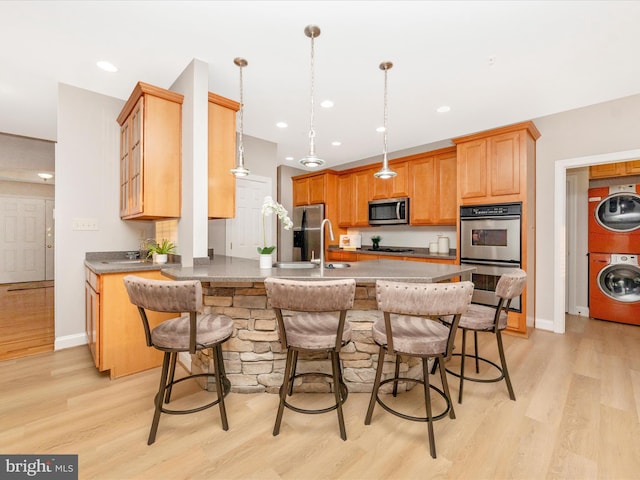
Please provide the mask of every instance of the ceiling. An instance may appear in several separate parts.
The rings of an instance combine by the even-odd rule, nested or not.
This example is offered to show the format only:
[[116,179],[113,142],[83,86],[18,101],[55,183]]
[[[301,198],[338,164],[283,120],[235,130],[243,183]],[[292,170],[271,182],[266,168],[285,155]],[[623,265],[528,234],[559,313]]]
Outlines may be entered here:
[[[315,124],[317,153],[331,167],[366,158],[381,157],[383,138],[375,129],[383,124],[384,75],[378,64],[390,60],[395,66],[388,72],[389,152],[447,140],[474,132],[640,93],[640,1],[519,1],[515,2],[363,1],[193,1],[5,1],[0,1],[0,132],[55,141],[58,82],[126,100],[138,80],[168,88],[194,58],[209,64],[209,90],[239,101],[239,70],[232,60],[239,56],[248,59],[244,72],[244,133],[278,144],[278,162],[298,167],[297,160],[308,153],[310,90],[310,39],[303,34],[306,25],[316,24],[322,33],[315,41]],[[95,67],[98,60],[108,60],[119,68],[118,73],[107,73]],[[326,110],[317,104],[331,98],[335,107]],[[435,112],[443,104],[451,107],[448,113]],[[275,126],[280,120],[289,124],[285,130]]]

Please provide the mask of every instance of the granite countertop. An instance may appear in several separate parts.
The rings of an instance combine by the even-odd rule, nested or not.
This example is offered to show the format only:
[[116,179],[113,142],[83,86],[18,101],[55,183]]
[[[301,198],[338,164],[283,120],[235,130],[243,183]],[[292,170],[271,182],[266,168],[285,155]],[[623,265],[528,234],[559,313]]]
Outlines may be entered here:
[[[464,265],[439,264],[435,263],[387,260],[380,260],[362,261],[349,263],[350,267],[330,269],[325,267],[321,273],[320,267],[310,268],[280,268],[260,269],[258,260],[221,256],[216,255],[208,264],[191,267],[184,267],[167,265],[161,269],[163,275],[176,280],[199,280],[205,282],[258,282],[270,277],[297,279],[322,279],[355,278],[358,282],[367,283],[372,283],[379,279],[422,282],[437,282],[461,275],[469,274],[476,268]],[[330,264],[343,262],[326,262]]]
[[180,256],[176,255],[169,255],[169,262],[165,264],[154,263],[149,259],[145,259],[143,254],[141,258],[131,260],[127,259],[127,251],[118,251],[114,252],[86,252],[84,265],[97,274],[120,273],[127,272],[148,271],[159,270],[170,267],[180,266]]
[[[381,246],[379,250],[373,250],[372,246],[368,245],[364,245],[360,248],[353,250],[341,248],[337,245],[330,245],[328,248],[329,251],[342,252],[350,252],[360,254],[398,256],[405,257],[424,258],[439,259],[456,260],[456,249],[450,249],[448,254],[440,253],[430,253],[428,248],[412,247],[393,247]],[[407,249],[412,251],[396,252],[392,252],[384,251],[385,248],[400,249]]]

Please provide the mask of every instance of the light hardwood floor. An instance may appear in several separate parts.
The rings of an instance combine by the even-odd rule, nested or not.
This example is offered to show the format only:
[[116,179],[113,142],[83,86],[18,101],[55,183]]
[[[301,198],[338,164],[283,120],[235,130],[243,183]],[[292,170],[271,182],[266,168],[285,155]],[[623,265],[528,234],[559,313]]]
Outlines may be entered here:
[[[505,336],[506,353],[518,401],[510,401],[504,384],[466,383],[463,405],[455,404],[457,419],[434,422],[438,459],[429,457],[425,424],[402,420],[376,407],[371,426],[363,425],[369,394],[351,393],[345,405],[348,441],[340,440],[335,412],[319,415],[302,415],[286,410],[279,437],[271,436],[278,398],[271,394],[230,394],[227,398],[230,431],[222,432],[217,408],[186,416],[162,416],[155,445],[146,444],[153,409],[152,400],[159,377],[157,369],[112,381],[96,371],[86,346],[0,362],[0,453],[34,453],[78,454],[80,479],[419,479],[442,478],[467,479],[547,478],[580,479],[640,479],[640,327],[568,316],[565,336],[537,330],[527,339]],[[398,396],[398,401],[408,401],[416,412],[423,411],[420,387]],[[187,402],[208,395],[194,387],[174,390],[177,401]],[[492,335],[481,335],[482,350],[495,359]],[[458,390],[456,379],[449,376],[453,398]]]
[[4,284],[0,284],[0,360],[15,358],[54,350],[54,290],[53,281],[41,281]]

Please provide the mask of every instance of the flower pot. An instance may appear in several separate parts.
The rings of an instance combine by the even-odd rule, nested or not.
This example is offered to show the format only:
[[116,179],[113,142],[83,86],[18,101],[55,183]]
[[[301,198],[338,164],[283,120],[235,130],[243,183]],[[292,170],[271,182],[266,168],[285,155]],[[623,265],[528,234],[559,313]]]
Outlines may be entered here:
[[263,269],[268,269],[272,268],[273,264],[272,254],[260,254],[259,256],[260,268]]
[[163,264],[167,263],[168,259],[168,254],[159,254],[155,253],[152,255],[153,261],[154,262],[152,263]]

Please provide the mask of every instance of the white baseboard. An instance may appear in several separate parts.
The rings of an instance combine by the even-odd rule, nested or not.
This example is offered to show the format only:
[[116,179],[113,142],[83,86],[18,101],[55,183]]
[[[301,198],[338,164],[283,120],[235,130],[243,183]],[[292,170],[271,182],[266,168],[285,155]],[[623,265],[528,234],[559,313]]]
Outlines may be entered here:
[[576,306],[576,312],[575,314],[580,316],[589,317],[589,308],[584,306]]
[[81,333],[77,334],[60,337],[56,337],[54,345],[54,350],[59,350],[87,344],[88,340],[86,333]]
[[554,322],[553,320],[549,320],[537,318],[535,320],[535,328],[537,329],[550,331],[554,332]]

